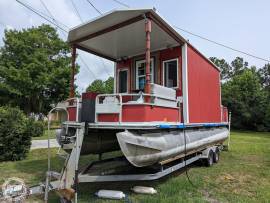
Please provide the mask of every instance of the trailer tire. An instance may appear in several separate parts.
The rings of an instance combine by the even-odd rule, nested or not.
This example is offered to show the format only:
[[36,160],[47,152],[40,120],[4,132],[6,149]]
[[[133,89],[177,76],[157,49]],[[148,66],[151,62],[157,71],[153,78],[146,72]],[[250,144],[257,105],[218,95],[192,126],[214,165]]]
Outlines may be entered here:
[[67,199],[62,197],[61,199],[60,197],[60,203],[72,203],[72,201],[71,200],[67,200]]
[[218,163],[220,158],[220,152],[218,148],[217,148],[215,152],[213,157],[213,161],[214,163]]
[[208,167],[212,166],[214,161],[214,153],[211,149],[208,154],[208,158],[205,159],[205,165]]

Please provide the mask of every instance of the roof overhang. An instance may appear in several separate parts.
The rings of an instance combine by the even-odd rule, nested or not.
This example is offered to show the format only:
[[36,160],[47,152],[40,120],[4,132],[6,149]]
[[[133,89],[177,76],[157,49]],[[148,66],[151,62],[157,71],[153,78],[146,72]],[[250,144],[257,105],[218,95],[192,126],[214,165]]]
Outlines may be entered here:
[[150,18],[152,22],[151,43],[151,51],[159,50],[184,44],[187,41],[181,36],[163,19],[152,9],[126,9],[124,10],[115,10],[93,20],[78,26],[70,30],[68,36],[68,42],[75,47],[80,49],[113,61],[116,61],[123,58],[127,58],[145,53],[145,20]]

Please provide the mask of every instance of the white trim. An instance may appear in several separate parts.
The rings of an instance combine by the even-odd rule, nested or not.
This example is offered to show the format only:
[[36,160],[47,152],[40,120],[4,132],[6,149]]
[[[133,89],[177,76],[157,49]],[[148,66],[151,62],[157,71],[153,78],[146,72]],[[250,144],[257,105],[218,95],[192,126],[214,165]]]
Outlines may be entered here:
[[184,123],[189,123],[189,108],[188,91],[188,66],[187,59],[188,61],[187,47],[187,43],[185,43],[182,47],[182,84],[183,102],[183,111]]
[[117,73],[117,64],[118,63],[114,62],[114,95],[117,91],[117,80],[118,78]]
[[220,96],[219,94],[220,98],[220,106],[221,110],[220,108],[221,116],[221,123],[223,119],[223,107],[222,102],[221,87],[221,72],[219,72],[219,90]]
[[162,75],[163,79],[163,86],[165,86],[165,73],[164,75],[165,71],[165,66],[164,66],[166,62],[176,61],[177,63],[177,86],[175,87],[169,87],[175,89],[179,88],[179,69],[178,58],[174,58],[172,59],[162,61],[162,71],[163,77]]
[[[136,68],[135,73],[135,84],[136,82],[135,87],[137,89],[139,89],[139,85],[138,81],[139,83],[138,76],[138,69],[137,64],[140,63],[145,63],[146,60],[144,58],[143,60],[139,60],[135,61],[135,70]],[[151,68],[150,66],[150,71],[152,67],[152,71],[150,74],[151,74],[151,83],[154,83],[154,71],[155,73],[154,69],[155,69],[154,63],[154,59],[152,56],[151,60],[151,64],[152,66]],[[144,75],[146,78],[146,71],[145,69],[145,75]]]
[[128,93],[129,91],[129,69],[127,68],[122,68],[118,69],[118,73],[117,71],[118,75],[117,90],[118,94],[119,92],[119,80],[120,82],[119,73],[122,71],[126,71],[127,73],[127,91],[125,92],[120,92],[123,93]]

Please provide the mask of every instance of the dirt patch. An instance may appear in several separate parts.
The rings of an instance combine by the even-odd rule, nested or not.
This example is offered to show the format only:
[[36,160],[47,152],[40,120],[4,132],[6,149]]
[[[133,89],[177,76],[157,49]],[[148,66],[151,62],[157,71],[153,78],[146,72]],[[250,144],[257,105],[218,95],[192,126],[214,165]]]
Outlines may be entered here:
[[221,202],[213,197],[212,196],[207,190],[203,190],[201,191],[205,200],[210,203],[221,203]]
[[241,194],[249,197],[254,197],[256,194],[256,192],[249,187],[255,184],[256,184],[256,179],[250,175],[249,174],[237,173],[230,174],[226,173],[219,176],[216,181],[216,182],[223,187],[219,188],[223,191],[221,192],[227,193],[229,192],[237,195]]

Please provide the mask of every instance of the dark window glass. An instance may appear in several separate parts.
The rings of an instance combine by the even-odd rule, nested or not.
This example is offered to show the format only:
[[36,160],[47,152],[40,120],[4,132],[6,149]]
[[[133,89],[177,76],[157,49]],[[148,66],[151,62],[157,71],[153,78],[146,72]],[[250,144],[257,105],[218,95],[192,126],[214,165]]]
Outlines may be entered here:
[[177,60],[172,60],[174,61],[169,61],[164,63],[164,83],[166,87],[176,87],[178,86],[177,81],[178,74],[177,73]]
[[127,78],[127,72],[129,72],[125,70],[123,71],[119,71],[119,93],[126,93],[127,91],[127,81],[128,83]]

